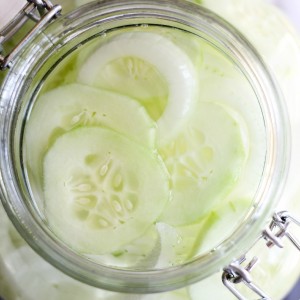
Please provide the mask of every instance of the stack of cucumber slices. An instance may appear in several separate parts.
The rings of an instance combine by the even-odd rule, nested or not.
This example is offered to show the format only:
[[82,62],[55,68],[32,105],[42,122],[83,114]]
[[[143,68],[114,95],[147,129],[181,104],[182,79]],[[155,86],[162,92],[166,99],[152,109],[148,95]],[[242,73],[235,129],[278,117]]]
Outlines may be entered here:
[[233,229],[231,220],[237,218],[249,205],[249,200],[234,195],[234,190],[243,176],[249,153],[248,128],[238,111],[225,102],[207,98],[201,88],[207,74],[222,77],[225,71],[216,62],[208,50],[208,61],[203,58],[204,42],[197,37],[172,29],[136,29],[110,34],[82,47],[54,70],[45,83],[32,108],[25,128],[24,143],[28,179],[32,188],[43,200],[43,211],[53,233],[72,249],[96,261],[107,265],[123,267],[159,268],[186,262],[205,250],[209,250],[222,240],[217,231],[222,230],[224,237]]

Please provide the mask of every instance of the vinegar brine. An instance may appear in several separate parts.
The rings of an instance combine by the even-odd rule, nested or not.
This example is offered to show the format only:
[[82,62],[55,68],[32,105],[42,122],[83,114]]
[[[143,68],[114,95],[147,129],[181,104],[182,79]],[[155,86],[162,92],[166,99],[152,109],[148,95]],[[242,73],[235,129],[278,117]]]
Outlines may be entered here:
[[265,151],[265,136],[263,120],[260,109],[251,86],[237,65],[201,37],[175,29],[146,25],[108,32],[95,37],[74,51],[57,65],[45,79],[42,88],[33,101],[25,128],[24,140],[27,177],[32,193],[45,216],[50,228],[59,239],[74,251],[98,263],[111,266],[130,268],[140,266],[147,268],[161,268],[184,263],[212,249],[229,236],[251,205],[263,167]]

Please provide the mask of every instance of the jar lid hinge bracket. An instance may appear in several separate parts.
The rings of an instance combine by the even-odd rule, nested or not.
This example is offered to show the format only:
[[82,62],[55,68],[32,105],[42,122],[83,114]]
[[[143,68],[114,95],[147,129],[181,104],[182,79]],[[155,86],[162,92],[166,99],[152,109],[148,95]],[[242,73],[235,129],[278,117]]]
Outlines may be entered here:
[[[18,14],[0,33],[0,70],[4,70],[10,67],[14,59],[24,47],[30,42],[31,42],[35,35],[43,26],[59,16],[62,9],[60,5],[54,5],[48,0],[26,0],[28,2]],[[9,54],[5,55],[3,53],[3,43],[10,39],[15,33],[19,31],[22,27],[29,19],[36,23],[30,31],[21,40],[12,50]]]
[[[237,288],[237,284],[242,283],[246,285],[250,289],[257,295],[260,296],[259,300],[266,300],[271,299],[266,293],[255,284],[253,282],[250,272],[255,265],[259,262],[257,257],[255,257],[250,261],[246,267],[241,266],[246,260],[246,254],[238,259],[232,262],[227,266],[223,269],[222,280],[223,283],[237,299],[242,300],[248,300]],[[269,226],[263,231],[261,235],[257,240],[255,244],[260,240],[263,239],[266,241],[266,246],[269,248],[276,246],[283,249],[282,238],[287,237],[294,246],[300,251],[300,242],[288,231],[290,223],[293,223],[300,226],[300,221],[293,217],[287,211],[283,211],[274,214],[271,222]],[[277,232],[274,231],[277,229]]]

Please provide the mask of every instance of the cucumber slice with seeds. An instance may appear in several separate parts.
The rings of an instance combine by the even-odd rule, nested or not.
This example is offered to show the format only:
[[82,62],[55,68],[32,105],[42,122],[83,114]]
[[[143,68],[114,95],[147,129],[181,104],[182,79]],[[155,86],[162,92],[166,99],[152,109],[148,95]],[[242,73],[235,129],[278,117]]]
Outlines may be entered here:
[[25,144],[27,151],[27,157],[28,167],[36,181],[39,182],[42,176],[42,161],[46,152],[60,135],[75,128],[82,126],[102,126],[110,128],[125,135],[139,143],[151,148],[155,147],[156,139],[156,126],[142,106],[135,101],[127,97],[110,92],[100,90],[77,84],[70,84],[52,90],[39,97],[31,113],[25,132]]
[[76,250],[84,253],[97,254],[111,253],[142,235],[158,217],[169,199],[169,177],[163,164],[157,155],[152,151],[111,130],[97,127],[75,129],[58,138],[45,156],[44,165],[45,212],[50,226],[56,235]]
[[120,34],[99,47],[89,58],[82,67],[79,73],[78,80],[81,83],[97,87],[104,88],[127,95],[138,100],[145,106],[152,117],[157,120],[158,130],[158,137],[159,143],[164,143],[172,137],[176,131],[185,120],[187,115],[191,112],[197,96],[197,88],[196,71],[190,59],[181,49],[168,39],[158,34],[147,32],[138,32],[134,31]]
[[174,141],[159,150],[171,176],[172,188],[173,195],[172,200],[164,211],[160,219],[163,222],[173,225],[178,225],[189,224],[197,221],[213,207],[217,203],[223,200],[233,188],[240,176],[246,161],[248,153],[247,136],[247,128],[242,127],[243,121],[237,119],[239,116],[237,112],[233,112],[225,107],[215,103],[200,102],[193,116],[183,130]]

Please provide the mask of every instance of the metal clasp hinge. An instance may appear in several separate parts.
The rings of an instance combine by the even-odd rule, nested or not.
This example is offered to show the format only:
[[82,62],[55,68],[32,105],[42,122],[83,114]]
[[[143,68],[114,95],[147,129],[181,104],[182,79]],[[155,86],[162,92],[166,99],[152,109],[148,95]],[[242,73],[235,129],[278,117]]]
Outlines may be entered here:
[[[19,54],[20,50],[30,42],[41,28],[52,20],[59,16],[62,9],[60,5],[54,5],[48,0],[26,0],[28,2],[15,18],[0,32],[0,70],[3,70],[9,68],[14,58]],[[3,54],[2,44],[11,38],[29,19],[33,20],[36,24],[25,36],[13,49],[10,53],[5,56]]]
[[[223,269],[222,280],[223,284],[227,287],[236,298],[240,300],[248,300],[241,293],[237,288],[237,283],[243,283],[256,294],[261,297],[259,299],[263,300],[271,299],[268,295],[253,282],[252,277],[250,273],[253,268],[258,262],[258,258],[255,257],[244,267],[241,265],[246,262],[246,254],[238,259],[232,262],[226,267]],[[260,240],[264,239],[268,248],[272,248],[274,246],[281,248],[283,248],[282,239],[285,235],[289,239],[296,248],[300,251],[300,244],[292,234],[288,231],[290,223],[293,223],[300,226],[300,221],[291,216],[288,212],[282,211],[274,214],[271,222],[268,228],[264,230],[259,238],[256,243]]]

